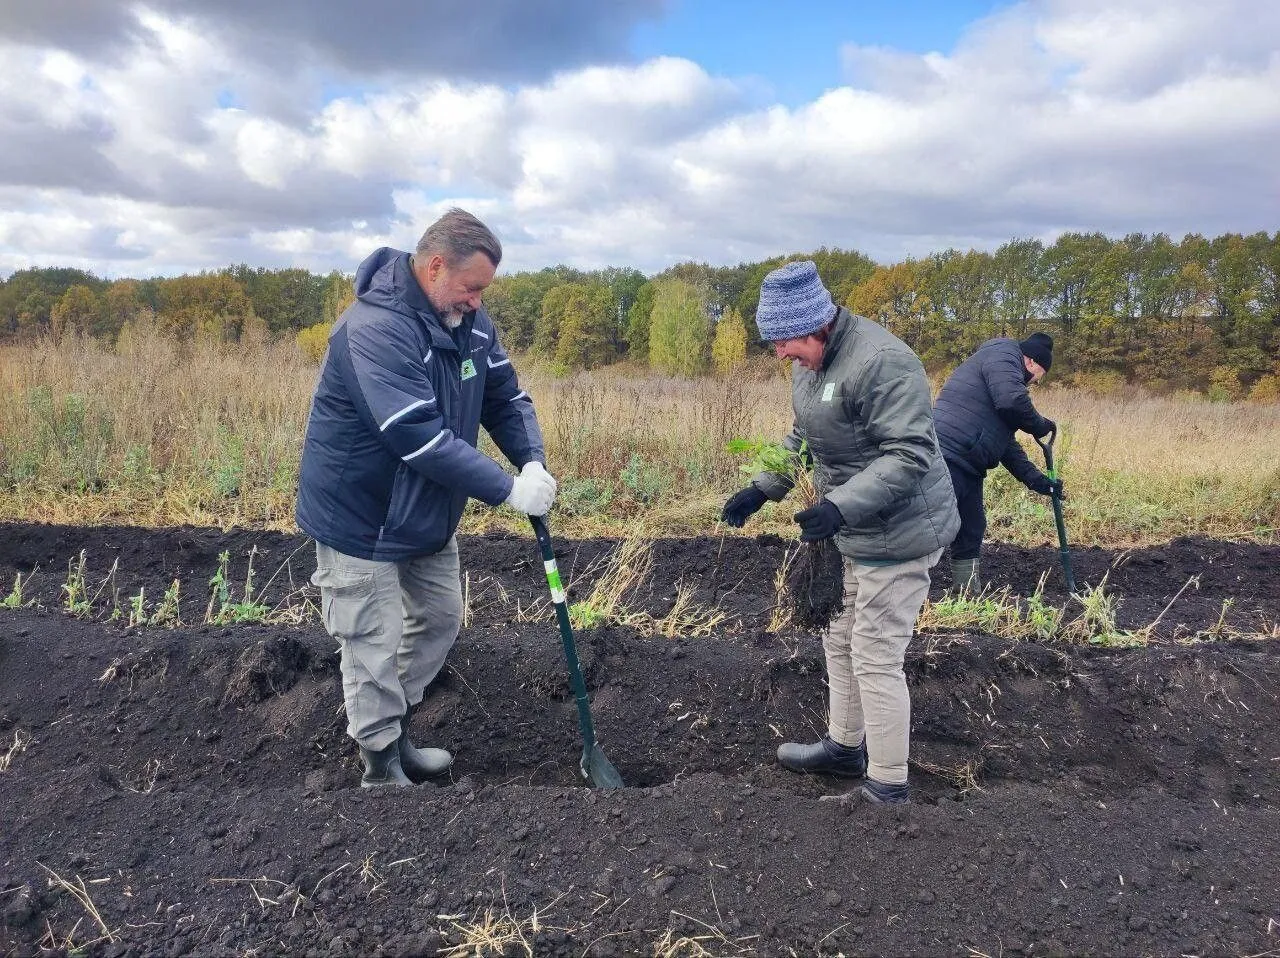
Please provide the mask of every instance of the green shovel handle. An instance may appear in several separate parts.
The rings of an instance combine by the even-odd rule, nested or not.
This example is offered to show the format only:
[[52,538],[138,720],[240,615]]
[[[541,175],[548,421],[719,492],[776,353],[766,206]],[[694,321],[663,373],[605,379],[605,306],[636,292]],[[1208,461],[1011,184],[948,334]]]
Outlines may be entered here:
[[1060,555],[1065,581],[1069,592],[1076,593],[1076,586],[1072,569],[1064,517],[1060,481],[1054,462],[1052,449],[1056,438],[1056,428],[1048,434],[1047,439],[1042,441],[1040,437],[1034,437],[1044,456],[1047,476],[1054,483],[1051,496]]
[[585,682],[582,676],[567,605],[567,598],[558,570],[548,527],[544,517],[530,515],[529,519],[539,544],[569,670],[571,686],[576,700],[580,728],[584,741],[585,752],[589,754],[595,745],[595,736]]

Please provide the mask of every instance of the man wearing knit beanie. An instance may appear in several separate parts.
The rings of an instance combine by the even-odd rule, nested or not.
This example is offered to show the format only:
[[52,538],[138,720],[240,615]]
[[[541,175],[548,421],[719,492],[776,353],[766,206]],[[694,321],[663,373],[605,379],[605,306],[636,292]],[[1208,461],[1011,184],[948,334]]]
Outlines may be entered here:
[[961,520],[960,530],[951,546],[952,577],[956,590],[980,590],[980,550],[986,526],[983,485],[987,472],[1000,464],[1031,490],[1044,495],[1053,495],[1056,484],[1030,461],[1014,434],[1020,429],[1038,438],[1056,431],[1056,425],[1037,412],[1027,388],[1041,379],[1052,365],[1053,340],[1047,333],[1035,332],[1020,342],[1007,337],[986,341],[952,373],[940,392],[935,403],[935,420],[939,442],[951,476]]
[[[960,526],[951,485],[934,433],[929,386],[922,364],[912,350],[878,324],[835,306],[812,261],[791,263],[770,273],[763,282],[756,320],[761,337],[773,343],[777,357],[792,359],[794,426],[783,445],[810,457],[820,502],[795,514],[803,543],[834,538],[844,565],[844,610],[824,636],[829,695],[828,731],[817,743],[786,743],[778,748],[778,761],[791,771],[865,777],[862,796],[875,803],[907,802],[910,701],[903,668],[904,655],[929,586],[929,571]],[[764,472],[726,502],[722,520],[738,528],[768,500],[780,501],[793,486],[790,477]]]

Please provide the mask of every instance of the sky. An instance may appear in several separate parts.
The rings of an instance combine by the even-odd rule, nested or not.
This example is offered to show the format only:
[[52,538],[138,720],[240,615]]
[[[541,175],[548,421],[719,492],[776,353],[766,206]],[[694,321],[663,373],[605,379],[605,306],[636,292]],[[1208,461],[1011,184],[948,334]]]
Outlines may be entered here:
[[1019,3],[937,0],[815,2],[763,0],[271,0],[45,0],[7,4],[0,16],[0,277],[31,266],[76,266],[105,277],[169,275],[237,264],[349,271],[379,245],[410,249],[427,225],[452,205],[468,209],[492,227],[504,244],[503,273],[564,263],[578,268],[633,267],[652,274],[681,261],[728,265],[826,246],[857,249],[884,263],[952,248],[990,250],[1013,238],[1053,239],[1064,231],[1203,233],[1276,231],[1280,223],[1280,3],[1268,0],[1029,0]]

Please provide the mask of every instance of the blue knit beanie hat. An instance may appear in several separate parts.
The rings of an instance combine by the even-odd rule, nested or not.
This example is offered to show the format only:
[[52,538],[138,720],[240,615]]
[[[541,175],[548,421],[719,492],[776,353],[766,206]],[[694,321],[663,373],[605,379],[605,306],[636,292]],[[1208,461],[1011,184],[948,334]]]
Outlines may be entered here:
[[763,281],[756,316],[756,322],[762,339],[774,342],[805,336],[817,332],[829,323],[836,313],[833,300],[818,275],[815,263],[811,261],[791,262],[769,273]]

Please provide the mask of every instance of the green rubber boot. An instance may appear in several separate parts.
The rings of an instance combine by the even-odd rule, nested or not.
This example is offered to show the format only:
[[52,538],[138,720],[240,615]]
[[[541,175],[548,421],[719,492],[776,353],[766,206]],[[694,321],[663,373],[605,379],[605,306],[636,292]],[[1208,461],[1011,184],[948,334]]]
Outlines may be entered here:
[[954,588],[955,592],[967,592],[975,594],[981,591],[982,587],[979,571],[979,559],[952,560],[952,568]]
[[365,768],[361,781],[361,787],[366,788],[389,786],[405,786],[412,787],[414,783],[407,777],[401,765],[398,740],[377,751],[372,751],[359,746],[359,752]]

